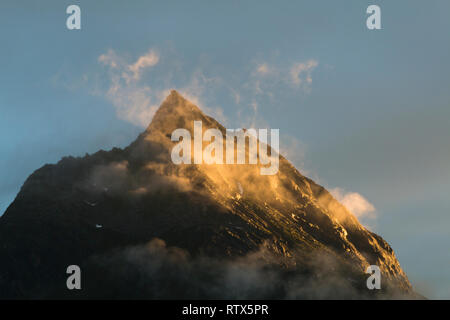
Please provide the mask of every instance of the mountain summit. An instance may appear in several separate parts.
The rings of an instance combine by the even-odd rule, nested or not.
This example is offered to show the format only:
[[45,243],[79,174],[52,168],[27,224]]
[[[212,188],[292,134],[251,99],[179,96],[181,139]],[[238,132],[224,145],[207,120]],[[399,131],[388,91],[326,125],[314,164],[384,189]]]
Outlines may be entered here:
[[[361,225],[354,216],[325,189],[303,175],[280,155],[278,174],[266,176],[259,174],[258,165],[174,164],[171,160],[171,150],[177,142],[171,141],[171,134],[177,127],[193,131],[193,121],[202,121],[203,129],[214,128],[225,133],[225,128],[173,90],[160,107],[147,129],[125,149],[116,148],[80,158],[67,157],[53,165],[46,165],[34,172],[25,182],[15,200],[0,219],[0,298],[270,298],[274,299],[327,298],[385,298],[416,297],[388,242]],[[79,265],[82,271],[82,291],[69,291],[66,286],[66,270],[69,265]],[[381,290],[369,290],[365,284],[369,275],[364,272],[369,265],[377,265],[381,272]]]

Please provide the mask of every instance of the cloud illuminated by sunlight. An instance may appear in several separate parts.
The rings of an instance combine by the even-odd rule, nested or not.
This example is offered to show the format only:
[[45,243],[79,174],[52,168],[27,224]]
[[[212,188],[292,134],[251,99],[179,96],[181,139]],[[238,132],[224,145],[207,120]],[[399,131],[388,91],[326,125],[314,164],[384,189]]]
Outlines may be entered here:
[[335,189],[330,189],[330,193],[343,205],[352,213],[358,218],[375,218],[375,207],[364,197],[360,194],[356,192],[346,192],[340,188],[333,188]]

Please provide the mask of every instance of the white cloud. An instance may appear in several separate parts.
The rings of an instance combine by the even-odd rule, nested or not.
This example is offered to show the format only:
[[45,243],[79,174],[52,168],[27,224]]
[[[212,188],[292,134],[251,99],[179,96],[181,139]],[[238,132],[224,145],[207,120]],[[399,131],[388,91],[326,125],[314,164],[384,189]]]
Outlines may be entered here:
[[330,189],[330,193],[343,205],[358,218],[375,218],[375,207],[365,198],[360,194],[356,192],[346,192],[340,188],[333,188],[335,189]]
[[248,81],[248,85],[253,89],[253,95],[261,95],[266,94],[273,89],[273,85],[278,81],[280,76],[277,67],[273,66],[269,66],[267,62],[263,62],[256,65],[255,69],[250,73],[250,77]]
[[261,75],[265,75],[269,73],[270,71],[270,69],[267,63],[263,63],[259,65],[258,66],[256,70],[257,73]]
[[296,90],[301,90],[305,93],[309,93],[312,82],[312,74],[315,68],[319,65],[318,61],[314,59],[301,62],[296,62],[290,66],[279,64],[270,64],[266,62],[256,62],[249,75],[249,77],[242,87],[245,89],[249,89],[249,93],[253,96],[251,99],[259,97],[266,99],[266,98],[273,99],[281,87],[288,86]]
[[107,99],[110,100],[116,109],[116,113],[119,118],[125,120],[142,127],[146,127],[150,122],[159,105],[164,98],[163,91],[155,90],[148,86],[139,84],[139,81],[143,70],[155,66],[159,61],[159,56],[155,50],[151,49],[144,55],[139,57],[134,63],[128,64],[125,59],[116,54],[114,50],[109,50],[106,53],[99,56],[98,61],[108,67],[110,78],[110,82],[109,89],[104,93]]
[[131,71],[132,75],[132,79],[136,81],[140,79],[142,69],[148,68],[153,66],[157,64],[159,61],[159,56],[157,52],[152,49],[150,49],[148,53],[138,58],[138,60],[133,64],[128,66],[128,69]]
[[99,56],[98,61],[112,68],[117,68],[119,67],[119,63],[122,64],[122,62],[119,56],[117,56],[115,52],[113,50],[109,49],[106,53]]
[[312,71],[318,66],[318,62],[315,60],[311,59],[306,62],[298,62],[293,65],[290,70],[290,74],[292,83],[296,86],[299,86],[305,83],[308,85],[312,83]]
[[241,79],[228,83],[229,88],[236,105],[247,106],[248,110],[242,111],[242,108],[237,112],[241,126],[250,127],[258,123],[262,124],[263,120],[259,114],[264,114],[265,107],[279,107],[280,99],[283,99],[287,88],[296,94],[308,94],[311,90],[313,70],[319,65],[318,61],[314,59],[310,59],[292,64],[287,64],[280,61],[274,61],[268,62],[260,60],[254,60],[250,63],[249,72]]
[[[117,84],[111,87],[106,94],[106,96],[113,104],[116,108],[117,116],[121,119],[125,120],[142,127],[146,127],[151,121],[159,105],[160,99],[157,100],[153,97],[155,94],[150,87],[145,86],[141,87],[131,86],[133,87],[121,86]],[[155,100],[159,102],[155,104],[151,102]]]
[[[171,61],[171,63],[165,66],[163,75],[158,74],[159,82],[158,87],[154,87],[143,83],[142,79],[143,72],[148,70],[157,65],[161,60],[158,51],[154,49],[149,49],[147,53],[139,57],[132,63],[127,62],[125,58],[118,54],[113,50],[109,50],[105,53],[99,56],[98,61],[102,64],[107,67],[109,78],[108,90],[100,92],[112,103],[116,110],[116,113],[119,118],[139,126],[146,127],[151,121],[155,113],[164,99],[169,93],[171,89],[176,89],[187,99],[198,106],[206,113],[212,116],[224,124],[227,120],[221,107],[213,106],[208,100],[208,106],[203,104],[204,98],[210,94],[216,92],[218,88],[223,85],[223,80],[219,77],[208,77],[199,67],[188,77],[174,77],[173,73],[178,71],[182,75],[178,67],[177,61]],[[184,81],[184,85],[175,85],[173,81]],[[240,96],[236,92],[236,98],[239,102]]]
[[[108,73],[108,88],[100,90],[95,85],[95,91],[105,96],[113,105],[119,118],[145,128],[151,121],[154,114],[170,89],[176,89],[189,100],[198,105],[201,109],[221,122],[228,122],[221,107],[215,105],[217,97],[223,89],[231,93],[235,105],[248,106],[247,114],[243,115],[249,119],[243,121],[239,115],[239,121],[249,122],[254,125],[259,118],[258,113],[268,104],[275,103],[280,88],[288,87],[308,93],[312,80],[312,73],[319,63],[313,59],[303,62],[297,62],[293,66],[270,63],[262,61],[253,64],[245,79],[232,79],[224,78],[214,75],[206,74],[201,67],[195,68],[193,72],[189,74],[182,73],[182,63],[169,57],[162,60],[158,50],[150,48],[147,52],[133,61],[130,61],[123,56],[110,49],[98,57],[98,61],[105,66]],[[159,73],[157,81],[150,77],[144,78],[145,72],[154,72],[155,66],[164,71],[163,75]],[[214,67],[208,66],[208,71],[215,70]]]

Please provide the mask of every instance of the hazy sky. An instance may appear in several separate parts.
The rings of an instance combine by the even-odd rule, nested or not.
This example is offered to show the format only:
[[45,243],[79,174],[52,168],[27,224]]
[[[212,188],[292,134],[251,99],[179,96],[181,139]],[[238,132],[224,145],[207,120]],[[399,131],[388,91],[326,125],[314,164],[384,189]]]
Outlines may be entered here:
[[[174,87],[228,127],[280,128],[280,147],[302,172],[343,197],[357,194],[366,206],[361,211],[361,220],[390,243],[414,286],[430,298],[450,298],[450,89],[450,2],[446,0],[424,1],[403,0],[391,1],[169,1],[60,1],[23,1],[1,0],[0,6],[0,215],[5,211],[29,174],[46,163],[54,163],[66,155],[79,156],[115,146],[124,147],[137,137],[168,90]],[[66,25],[66,7],[77,3],[81,8],[81,30],[67,30]],[[371,4],[380,5],[382,30],[366,29],[366,8]]]

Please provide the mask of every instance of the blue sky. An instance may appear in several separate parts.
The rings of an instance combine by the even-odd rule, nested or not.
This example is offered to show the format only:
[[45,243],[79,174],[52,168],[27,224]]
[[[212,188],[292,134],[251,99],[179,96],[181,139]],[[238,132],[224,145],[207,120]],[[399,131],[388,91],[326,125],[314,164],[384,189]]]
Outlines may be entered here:
[[[209,1],[134,1],[130,3],[115,1],[5,1],[0,2],[0,168],[0,215],[14,198],[28,175],[46,163],[54,163],[66,155],[80,156],[101,149],[127,146],[143,129],[144,124],[169,88],[177,89],[231,129],[246,126],[280,128],[280,147],[302,172],[342,195],[356,193],[375,209],[369,214],[361,213],[361,220],[382,236],[393,246],[402,266],[418,290],[432,298],[450,298],[450,196],[450,40],[450,2],[445,0],[423,1]],[[366,9],[371,3],[381,6],[382,30],[369,31],[366,27]],[[82,30],[66,29],[66,7],[77,3],[81,8]]]

